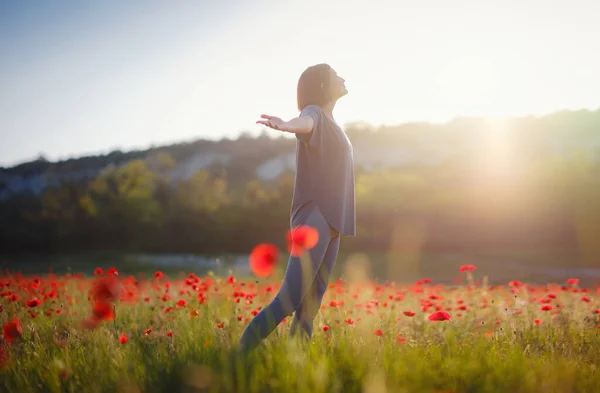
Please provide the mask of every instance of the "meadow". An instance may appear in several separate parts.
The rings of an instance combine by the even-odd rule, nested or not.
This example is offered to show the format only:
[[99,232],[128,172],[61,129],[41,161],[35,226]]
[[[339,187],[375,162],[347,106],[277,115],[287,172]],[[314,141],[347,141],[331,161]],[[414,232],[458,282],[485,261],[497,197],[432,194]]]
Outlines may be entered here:
[[600,384],[597,365],[600,360],[600,309],[598,289],[581,287],[576,276],[562,284],[529,284],[516,281],[490,286],[474,265],[462,265],[457,273],[465,278],[459,285],[439,284],[427,278],[408,284],[360,279],[337,279],[331,282],[314,325],[314,335],[308,348],[287,339],[290,319],[284,321],[256,352],[231,362],[231,355],[246,324],[277,292],[280,280],[271,275],[240,277],[229,275],[166,274],[160,270],[150,275],[126,275],[111,267],[97,267],[93,275],[73,274],[24,275],[6,272],[0,278],[0,323],[3,328],[0,349],[0,390],[7,392],[349,392],[594,392]]

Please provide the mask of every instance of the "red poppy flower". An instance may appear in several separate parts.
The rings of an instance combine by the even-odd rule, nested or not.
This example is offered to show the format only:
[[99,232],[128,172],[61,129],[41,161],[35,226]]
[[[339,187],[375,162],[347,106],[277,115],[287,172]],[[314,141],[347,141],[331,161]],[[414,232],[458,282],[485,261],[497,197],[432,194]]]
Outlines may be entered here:
[[56,290],[52,289],[49,293],[44,296],[45,299],[51,298],[49,299],[57,298],[59,297],[58,292],[57,294]]
[[6,323],[3,327],[3,334],[4,338],[8,343],[12,344],[14,341],[22,336],[22,328],[20,322],[17,318],[13,318],[12,320]]
[[509,286],[517,288],[523,285],[522,284],[520,281],[514,280],[509,282]]
[[94,275],[103,275],[104,273],[103,269],[102,269],[98,267],[94,271]]
[[474,271],[476,270],[476,266],[472,265],[462,265],[461,267],[460,265],[459,271],[462,272],[470,271]]
[[567,281],[567,283],[571,285],[575,285],[579,283],[580,280],[577,278],[569,278]]
[[446,312],[441,311],[437,311],[429,315],[428,319],[431,321],[445,321],[450,320],[450,315]]
[[39,288],[41,282],[39,278],[36,277],[32,279],[31,286],[32,289],[36,289]]
[[381,329],[375,329],[373,333],[375,334],[373,335],[382,336],[383,336],[383,333]]
[[109,303],[103,300],[99,300],[94,303],[93,310],[93,315],[96,320],[103,321],[101,320],[109,321],[115,319],[115,314],[113,309]]
[[403,311],[403,313],[405,316],[412,317],[415,315],[415,312],[410,311],[406,310],[408,311]]
[[176,303],[176,307],[179,308],[183,308],[185,307],[187,303],[185,299],[179,299]]
[[120,344],[124,344],[128,342],[128,337],[123,333],[119,338],[119,342]]
[[327,332],[329,330],[329,326],[325,325],[326,326],[323,326],[322,330],[324,331],[322,332]]
[[306,250],[311,249],[318,243],[319,237],[318,231],[313,227],[306,225],[300,225],[289,230],[287,234],[288,251],[292,256],[299,257]]
[[255,246],[250,255],[249,260],[250,268],[255,275],[259,277],[267,277],[272,274],[279,259],[279,251],[277,247],[269,243],[262,243],[256,246]]
[[26,303],[27,307],[29,308],[33,308],[39,306],[41,303],[39,299],[35,298],[34,299],[28,300]]
[[90,290],[90,297],[95,300],[113,301],[119,297],[120,289],[120,285],[117,278],[114,276],[105,276],[98,279],[92,284],[92,288]]

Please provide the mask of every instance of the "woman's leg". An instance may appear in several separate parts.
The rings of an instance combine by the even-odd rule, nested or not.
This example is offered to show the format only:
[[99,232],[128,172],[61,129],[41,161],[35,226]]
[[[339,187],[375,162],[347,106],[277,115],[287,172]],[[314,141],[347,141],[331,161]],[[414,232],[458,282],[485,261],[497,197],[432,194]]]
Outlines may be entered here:
[[251,351],[278,326],[284,318],[289,316],[299,307],[310,288],[322,264],[332,239],[329,224],[318,209],[314,209],[307,219],[305,224],[315,228],[319,234],[319,242],[302,257],[290,257],[280,290],[271,302],[256,315],[250,322],[243,333],[239,343],[239,348],[244,351]]
[[337,234],[330,242],[322,263],[309,291],[304,298],[301,304],[296,310],[295,314],[290,327],[290,338],[301,333],[304,335],[300,338],[311,338],[313,330],[313,321],[320,309],[323,297],[327,289],[329,280],[337,259],[340,242],[339,234]]

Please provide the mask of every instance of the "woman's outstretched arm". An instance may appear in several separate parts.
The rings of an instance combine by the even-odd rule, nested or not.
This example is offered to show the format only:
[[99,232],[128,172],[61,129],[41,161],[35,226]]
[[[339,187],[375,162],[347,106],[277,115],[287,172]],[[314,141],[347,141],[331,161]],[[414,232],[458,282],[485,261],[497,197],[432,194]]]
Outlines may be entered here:
[[314,120],[309,116],[295,117],[288,121],[284,121],[278,117],[262,114],[261,118],[266,120],[259,120],[255,123],[265,125],[271,128],[282,131],[287,132],[299,134],[307,134],[313,131],[314,124]]

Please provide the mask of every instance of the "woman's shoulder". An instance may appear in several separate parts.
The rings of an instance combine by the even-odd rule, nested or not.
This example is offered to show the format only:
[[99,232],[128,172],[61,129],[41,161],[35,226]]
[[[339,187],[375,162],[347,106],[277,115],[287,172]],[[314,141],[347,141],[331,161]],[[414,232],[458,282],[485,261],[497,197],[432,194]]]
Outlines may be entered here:
[[319,106],[315,104],[311,104],[306,106],[301,110],[300,114],[316,113],[321,114],[322,112],[322,108]]

